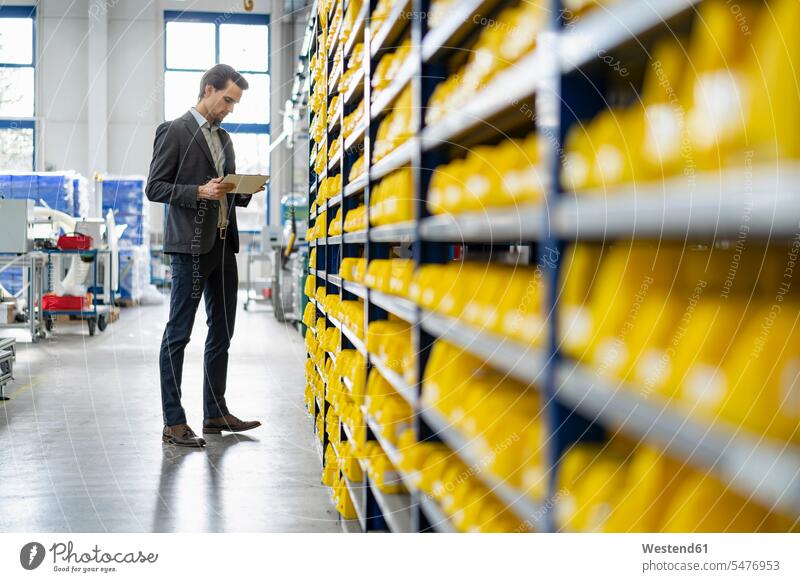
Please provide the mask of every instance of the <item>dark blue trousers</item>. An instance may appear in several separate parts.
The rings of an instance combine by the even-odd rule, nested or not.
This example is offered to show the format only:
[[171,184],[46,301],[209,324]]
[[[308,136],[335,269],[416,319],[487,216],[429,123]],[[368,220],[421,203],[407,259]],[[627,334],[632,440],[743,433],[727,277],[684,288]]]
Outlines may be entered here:
[[228,414],[225,398],[229,347],[234,330],[238,284],[238,274],[235,255],[230,245],[226,245],[224,240],[218,239],[210,252],[204,255],[171,254],[172,282],[169,319],[164,333],[160,353],[160,368],[163,415],[165,425],[186,424],[186,416],[181,404],[183,364],[185,347],[189,342],[200,299],[204,297],[207,317],[208,333],[205,345],[203,394],[204,406],[204,420]]

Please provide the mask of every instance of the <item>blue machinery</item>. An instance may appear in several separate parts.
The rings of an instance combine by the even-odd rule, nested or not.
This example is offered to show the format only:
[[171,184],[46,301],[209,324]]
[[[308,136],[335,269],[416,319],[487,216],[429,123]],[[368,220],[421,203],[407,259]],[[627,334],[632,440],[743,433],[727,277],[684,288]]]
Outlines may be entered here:
[[[709,238],[738,232],[743,209],[753,201],[731,194],[722,213],[717,196],[667,208],[662,198],[632,197],[565,200],[560,182],[562,144],[570,126],[608,106],[606,98],[613,70],[601,63],[603,56],[665,30],[686,16],[696,0],[623,0],[588,14],[576,23],[566,23],[559,1],[553,2],[551,31],[540,36],[535,53],[512,67],[511,74],[500,74],[460,109],[429,127],[420,116],[434,88],[447,74],[444,62],[506,2],[495,0],[461,0],[454,4],[446,20],[430,35],[426,26],[430,0],[399,1],[378,30],[370,30],[369,15],[377,1],[366,0],[354,34],[367,48],[362,83],[343,98],[342,118],[352,112],[362,96],[369,105],[372,72],[387,49],[394,48],[410,27],[412,52],[382,99],[372,105],[362,132],[348,138],[342,151],[318,177],[310,168],[309,182],[312,199],[325,176],[347,173],[363,150],[369,176],[348,184],[320,208],[331,221],[339,204],[345,213],[363,200],[368,209],[373,186],[390,171],[409,165],[413,172],[415,219],[408,223],[371,228],[362,233],[348,233],[311,242],[317,250],[317,284],[347,300],[364,297],[368,324],[394,314],[412,323],[413,349],[417,356],[416,384],[408,385],[390,372],[384,375],[414,407],[416,439],[442,439],[471,466],[477,457],[471,443],[419,404],[421,377],[434,340],[442,337],[481,357],[495,367],[543,391],[549,435],[550,490],[547,498],[534,503],[528,496],[482,474],[487,486],[522,519],[541,531],[554,531],[555,474],[561,454],[575,441],[604,440],[609,427],[652,442],[676,457],[713,473],[734,490],[795,515],[800,514],[800,457],[794,448],[781,450],[739,434],[721,432],[676,411],[667,412],[633,391],[625,391],[559,354],[556,325],[557,286],[564,248],[569,242],[621,238],[662,239]],[[366,260],[389,257],[390,246],[409,242],[417,265],[448,260],[456,243],[501,251],[511,245],[528,246],[530,263],[543,266],[547,281],[549,341],[542,351],[473,329],[408,303],[342,280],[338,275],[341,258],[357,256],[363,247]],[[433,168],[448,160],[453,144],[478,144],[495,128],[509,132],[519,128],[521,112],[528,130],[536,129],[551,146],[548,204],[446,219],[428,215],[425,199]],[[361,530],[448,531],[451,525],[432,500],[416,490],[409,496],[385,495],[371,485],[365,471],[366,483],[351,490]],[[374,165],[370,159],[379,124],[396,96],[410,83],[416,136]],[[751,236],[791,237],[797,229],[789,218],[781,223],[781,211],[751,205]],[[342,348],[366,351],[363,343],[317,305],[318,315],[342,329]],[[315,53],[320,27],[313,7],[309,56]],[[315,412],[326,413],[330,403],[315,400]],[[345,60],[351,54],[355,41],[344,46]],[[333,53],[328,53],[328,77],[338,74],[331,71]],[[339,130],[334,127],[325,142],[328,147]],[[382,442],[385,452],[392,458],[392,445]],[[382,365],[368,356],[368,368]],[[381,440],[372,429],[367,438]]]

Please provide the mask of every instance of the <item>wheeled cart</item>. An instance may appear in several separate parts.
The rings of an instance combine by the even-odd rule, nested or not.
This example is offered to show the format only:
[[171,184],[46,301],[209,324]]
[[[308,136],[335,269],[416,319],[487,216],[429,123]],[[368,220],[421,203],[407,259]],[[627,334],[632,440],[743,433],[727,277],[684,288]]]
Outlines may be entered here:
[[[81,319],[86,321],[90,337],[94,336],[97,330],[104,332],[110,320],[110,316],[114,301],[114,292],[109,281],[111,254],[109,250],[59,250],[47,250],[47,271],[51,273],[57,256],[79,254],[85,260],[92,262],[92,281],[90,287],[92,291],[92,299],[90,304],[80,309],[42,309],[45,328],[49,333],[53,330],[57,316],[64,315]],[[100,280],[100,261],[104,263],[104,274],[103,281]]]

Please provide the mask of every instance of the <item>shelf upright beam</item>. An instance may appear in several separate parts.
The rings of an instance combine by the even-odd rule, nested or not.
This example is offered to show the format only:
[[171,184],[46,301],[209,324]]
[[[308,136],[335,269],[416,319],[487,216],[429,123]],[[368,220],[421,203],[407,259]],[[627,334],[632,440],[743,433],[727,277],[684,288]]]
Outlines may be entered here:
[[[559,432],[563,417],[562,407],[556,397],[556,372],[559,355],[557,322],[558,318],[557,306],[560,265],[564,247],[548,226],[552,222],[549,217],[550,207],[561,198],[561,161],[565,139],[562,123],[564,106],[562,92],[562,76],[556,66],[558,51],[558,39],[563,27],[563,0],[554,0],[555,8],[548,25],[550,41],[537,46],[544,54],[543,62],[548,64],[536,101],[537,113],[534,120],[536,131],[546,139],[548,144],[549,187],[546,191],[547,200],[544,230],[545,236],[541,244],[537,246],[536,260],[545,277],[545,288],[543,309],[549,320],[546,348],[544,382],[542,387],[544,394],[545,417],[548,427],[547,458],[549,467],[547,500],[555,499],[557,488],[557,468],[561,447]],[[544,520],[544,531],[555,531],[554,513],[549,511]]]

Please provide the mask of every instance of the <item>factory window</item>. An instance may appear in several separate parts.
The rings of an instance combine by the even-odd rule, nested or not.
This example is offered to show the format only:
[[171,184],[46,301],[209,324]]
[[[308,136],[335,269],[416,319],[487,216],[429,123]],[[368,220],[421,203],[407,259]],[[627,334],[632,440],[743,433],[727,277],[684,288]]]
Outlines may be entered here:
[[19,171],[30,171],[34,169],[34,57],[35,53],[34,26],[35,8],[30,6],[0,6],[0,171],[14,170]]
[[237,173],[269,173],[270,87],[269,64],[269,17],[265,15],[166,11],[165,16],[165,52],[164,111],[165,119],[173,119],[180,116],[196,103],[201,75],[215,64],[224,63],[233,67],[247,79],[249,86],[242,101],[221,126],[231,134],[236,154]]

